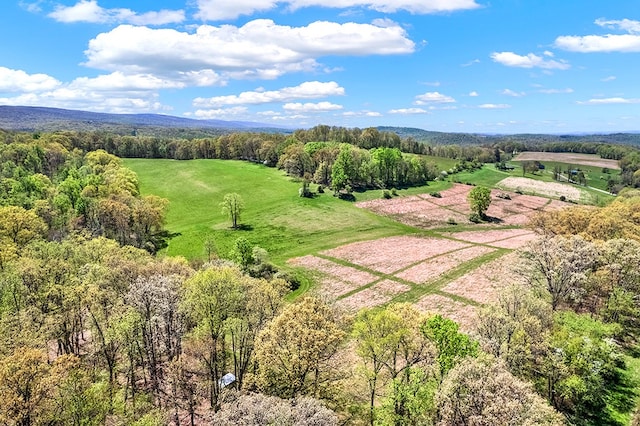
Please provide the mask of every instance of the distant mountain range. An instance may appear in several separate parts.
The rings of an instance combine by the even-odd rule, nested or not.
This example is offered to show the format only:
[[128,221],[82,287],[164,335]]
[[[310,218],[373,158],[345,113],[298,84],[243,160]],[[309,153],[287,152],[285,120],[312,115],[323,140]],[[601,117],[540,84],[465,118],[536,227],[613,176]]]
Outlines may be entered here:
[[160,114],[113,114],[43,107],[19,106],[0,106],[0,129],[8,130],[27,131],[85,130],[108,130],[115,131],[119,130],[127,132],[138,129],[160,128],[240,130],[280,130],[291,131],[291,130],[263,123],[237,121],[209,120],[192,119]]
[[[208,136],[241,131],[290,133],[296,129],[255,122],[193,119],[159,114],[113,114],[43,107],[17,106],[0,106],[0,130],[36,132],[49,132],[65,130],[88,131],[106,131],[121,134],[130,134],[189,138]],[[556,134],[520,134],[504,135],[445,132],[440,132],[408,127],[378,126],[379,131],[394,132],[402,138],[413,138],[417,141],[435,145],[444,145],[448,144],[467,145],[490,144],[501,141],[508,140],[540,144],[558,142],[593,142],[634,145],[640,146],[640,132],[631,132],[607,134],[598,134],[576,133],[562,135]]]

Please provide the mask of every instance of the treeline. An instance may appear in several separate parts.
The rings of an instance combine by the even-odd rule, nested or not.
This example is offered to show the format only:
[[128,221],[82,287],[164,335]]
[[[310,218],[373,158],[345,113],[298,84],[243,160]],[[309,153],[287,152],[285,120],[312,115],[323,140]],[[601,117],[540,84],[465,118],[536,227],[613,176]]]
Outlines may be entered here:
[[10,143],[0,144],[0,220],[15,228],[14,236],[2,241],[4,254],[16,252],[21,244],[21,225],[31,229],[27,234],[45,234],[48,239],[59,240],[72,233],[83,230],[91,235],[112,238],[124,245],[130,245],[154,252],[163,246],[165,237],[163,229],[165,212],[168,201],[156,196],[140,196],[137,176],[130,170],[121,166],[121,159],[102,150],[86,152],[61,144],[53,134],[51,138],[18,138]]
[[590,154],[599,155],[601,158],[608,159],[620,160],[630,153],[638,151],[637,148],[623,145],[615,145],[599,142],[569,141],[547,142],[541,142],[536,140],[528,141],[524,141],[506,137],[494,145],[504,151],[509,153],[514,152],[532,151],[551,152],[564,152]]
[[176,131],[176,136],[166,137],[139,135],[125,135],[102,131],[85,132],[79,131],[62,131],[50,133],[26,133],[4,132],[0,133],[0,138],[6,144],[17,142],[24,143],[33,138],[42,139],[46,142],[56,142],[70,150],[77,148],[85,152],[101,149],[122,158],[216,159],[234,159],[264,162],[272,166],[276,164],[279,156],[287,146],[293,143],[327,142],[347,143],[359,148],[370,149],[382,147],[396,148],[405,153],[422,154],[472,161],[491,162],[493,157],[493,148],[488,146],[472,145],[463,146],[453,143],[435,146],[419,142],[411,137],[401,139],[396,133],[380,131],[375,128],[359,129],[320,125],[307,130],[297,130],[291,134],[266,132],[262,133],[250,132],[229,133],[210,137],[193,137],[188,133],[182,134]]

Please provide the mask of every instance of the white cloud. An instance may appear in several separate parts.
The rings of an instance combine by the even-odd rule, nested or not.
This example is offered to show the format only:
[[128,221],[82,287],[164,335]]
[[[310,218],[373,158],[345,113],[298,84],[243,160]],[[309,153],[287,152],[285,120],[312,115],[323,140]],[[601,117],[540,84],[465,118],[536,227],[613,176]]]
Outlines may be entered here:
[[291,111],[301,113],[318,112],[322,112],[333,111],[343,109],[342,105],[335,104],[324,101],[326,102],[312,103],[286,103],[282,108],[287,111]]
[[505,89],[500,92],[502,95],[514,97],[521,97],[526,95],[526,93],[524,92],[516,92],[510,89]]
[[241,79],[246,78],[273,79],[287,72],[306,71],[317,68],[316,58],[331,55],[381,55],[404,54],[414,52],[415,45],[407,36],[406,31],[397,25],[383,27],[370,24],[346,23],[342,24],[318,21],[303,27],[278,26],[271,20],[261,19],[248,22],[242,28],[230,25],[214,26],[203,25],[198,27],[194,33],[183,32],[172,29],[156,29],[127,25],[121,25],[108,32],[100,34],[89,42],[89,47],[85,52],[88,59],[85,65],[101,69],[123,72],[129,74],[152,74],[170,77],[179,73],[209,70],[223,74],[227,78]]
[[108,94],[64,87],[48,92],[24,94],[11,98],[0,98],[0,104],[38,106],[46,105],[50,107],[77,109],[99,112],[122,113],[148,112],[153,111],[159,112],[170,111],[170,107],[164,105],[157,100],[157,94],[147,93],[142,97],[136,96],[136,93],[122,93],[116,96],[112,93]]
[[53,107],[122,113],[145,111],[167,111],[171,109],[159,102],[157,90],[165,88],[182,88],[186,84],[177,81],[165,80],[149,75],[125,75],[118,72],[93,78],[79,77],[69,83],[63,83],[50,76],[43,74],[36,74],[30,75],[20,70],[16,70],[0,67],[0,93],[14,93],[18,95],[0,99],[0,103],[12,105],[25,105],[38,106],[45,105]]
[[485,109],[506,109],[511,107],[511,105],[507,104],[497,104],[488,103],[484,104],[478,105],[478,108]]
[[640,99],[629,98],[617,97],[612,97],[610,98],[596,98],[585,101],[579,101],[576,103],[583,105],[599,105],[620,104],[636,104],[640,103]]
[[618,77],[614,76],[608,76],[602,79],[601,80],[601,81],[606,82],[617,80],[615,79]]
[[266,11],[276,7],[278,1],[268,0],[239,0],[231,1],[209,0],[197,0],[198,11],[195,15],[195,18],[207,21],[211,21],[231,19],[237,18],[241,15],[250,15],[259,11]]
[[629,33],[640,33],[640,21],[626,19],[620,20],[607,20],[600,18],[595,21],[596,25],[607,28],[614,29],[619,29],[625,31]]
[[284,5],[292,10],[308,7],[318,7],[347,9],[361,7],[385,13],[394,13],[400,11],[407,11],[414,14],[425,14],[442,13],[474,9],[481,7],[475,0],[287,0],[283,1],[271,0],[237,0],[233,2],[223,2],[216,0],[196,0],[197,9],[196,18],[204,20],[212,20],[233,19],[243,15],[250,15],[256,12],[274,9],[280,4]]
[[97,0],[81,0],[73,6],[57,5],[53,11],[48,16],[59,22],[68,23],[80,22],[97,23],[130,23],[136,25],[162,25],[172,23],[179,23],[185,21],[185,14],[183,10],[167,10],[153,11],[141,14],[138,14],[130,9],[119,8],[109,9],[105,9],[98,5]]
[[401,109],[393,109],[389,111],[387,111],[391,114],[401,114],[405,115],[410,114],[425,114],[429,113],[429,112],[421,108],[405,108]]
[[427,92],[423,94],[416,96],[414,104],[417,105],[423,105],[437,103],[453,103],[457,101],[449,96],[442,94],[438,92]]
[[221,96],[209,98],[196,98],[193,103],[197,106],[203,106],[214,107],[226,105],[238,105],[263,104],[275,102],[287,102],[299,99],[309,99],[320,98],[330,96],[340,96],[345,94],[344,88],[340,86],[335,82],[325,82],[312,81],[306,82],[294,87],[287,87],[273,91],[258,90],[254,91],[243,92],[238,95]]
[[41,2],[42,4],[43,0],[37,0],[39,1],[31,2],[21,1],[18,3],[20,7],[26,10],[31,13],[38,13],[42,11]]
[[146,74],[126,75],[120,72],[113,73],[99,76],[94,78],[80,77],[74,80],[69,86],[98,91],[126,91],[153,90],[171,88],[182,88],[186,87],[186,83],[173,80],[162,79],[152,75]]
[[513,52],[493,52],[490,56],[494,61],[510,67],[531,68],[554,69],[565,70],[571,67],[566,61],[546,60],[539,56],[532,53],[525,55],[519,55]]
[[374,111],[365,110],[361,111],[346,111],[342,113],[343,116],[348,117],[358,117],[362,116],[367,117],[381,117],[382,115],[381,113]]
[[15,70],[4,67],[0,67],[0,92],[33,92],[51,90],[62,85],[62,83],[56,79],[48,75],[39,73],[37,74],[28,74],[22,70]]
[[193,114],[195,117],[203,119],[221,119],[236,118],[247,113],[248,109],[245,107],[237,106],[239,107],[226,108],[220,109],[200,110],[196,110]]
[[473,97],[477,97],[479,96],[478,92],[474,91],[473,91],[469,93],[468,96]]
[[589,35],[583,36],[570,35],[557,37],[555,41],[555,46],[562,49],[570,51],[583,53],[604,52],[640,52],[640,21],[626,19],[620,20],[606,20],[601,18],[596,20],[595,24],[601,27],[626,32],[626,34]]
[[467,67],[473,65],[477,63],[480,63],[480,61],[479,59],[475,59],[471,61],[466,63],[462,64],[463,67]]
[[571,88],[567,88],[563,89],[539,89],[538,92],[546,94],[567,94],[572,93],[575,91]]
[[608,34],[601,36],[597,35],[579,36],[561,36],[555,39],[555,46],[562,49],[570,51],[583,53],[606,52],[640,52],[640,35],[625,34],[621,35],[614,35]]

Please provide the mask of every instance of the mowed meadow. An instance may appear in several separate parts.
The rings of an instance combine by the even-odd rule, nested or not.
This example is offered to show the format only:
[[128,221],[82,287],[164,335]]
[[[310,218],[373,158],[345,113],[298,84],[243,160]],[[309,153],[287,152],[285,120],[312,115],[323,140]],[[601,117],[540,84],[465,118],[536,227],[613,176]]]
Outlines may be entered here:
[[[301,183],[293,180],[279,170],[254,163],[230,160],[193,160],[127,159],[123,164],[137,173],[143,195],[155,194],[169,200],[166,229],[173,235],[163,253],[171,256],[180,255],[190,259],[205,258],[205,241],[212,240],[219,256],[226,258],[238,237],[244,237],[251,243],[267,250],[273,263],[282,265],[290,258],[352,242],[417,232],[414,228],[354,206],[351,202],[340,200],[329,190],[312,198],[301,198],[298,193]],[[239,193],[245,206],[240,219],[241,229],[233,231],[229,220],[223,213],[220,204],[227,193]],[[416,188],[401,193],[409,193],[447,188],[451,184],[442,182],[428,187]],[[380,190],[355,195],[358,200],[380,197]],[[315,193],[317,186],[312,184],[311,188]]]

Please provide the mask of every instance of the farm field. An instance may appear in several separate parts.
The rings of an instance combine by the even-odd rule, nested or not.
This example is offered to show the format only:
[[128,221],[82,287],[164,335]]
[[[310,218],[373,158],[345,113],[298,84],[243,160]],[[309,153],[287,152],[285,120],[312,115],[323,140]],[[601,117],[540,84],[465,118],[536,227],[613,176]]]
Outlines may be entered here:
[[617,160],[604,159],[594,154],[568,153],[540,152],[527,151],[519,154],[512,161],[536,161],[545,162],[545,161],[577,165],[598,167],[599,168],[608,168],[612,170],[619,170],[620,168]]
[[[316,290],[326,298],[335,301],[336,305],[351,311],[393,302],[411,302],[423,310],[442,314],[460,323],[463,329],[472,330],[478,307],[496,300],[501,290],[511,284],[524,282],[518,267],[520,260],[515,251],[538,237],[534,232],[522,227],[529,216],[537,211],[561,208],[566,204],[541,197],[507,193],[511,199],[500,198],[506,193],[496,190],[492,191],[492,202],[488,214],[496,219],[494,224],[467,226],[466,218],[469,212],[466,197],[472,186],[456,184],[451,188],[441,192],[441,198],[427,194],[384,200],[375,200],[356,203],[358,207],[371,210],[419,228],[430,228],[428,232],[356,242],[291,259],[289,265],[310,270],[316,277],[319,284]],[[448,220],[453,217],[461,219],[460,225],[448,226]]]

